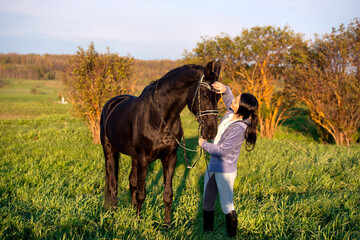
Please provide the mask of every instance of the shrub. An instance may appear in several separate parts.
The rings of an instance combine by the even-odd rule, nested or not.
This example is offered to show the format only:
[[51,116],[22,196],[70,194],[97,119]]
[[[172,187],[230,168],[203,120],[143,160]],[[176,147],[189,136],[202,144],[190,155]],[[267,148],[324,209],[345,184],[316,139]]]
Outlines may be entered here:
[[94,43],[91,43],[87,51],[79,47],[79,52],[70,59],[69,66],[63,79],[68,93],[68,99],[73,105],[75,114],[86,121],[92,132],[94,143],[99,143],[100,125],[100,117],[103,105],[111,98],[117,95],[127,93],[131,93],[134,88],[135,83],[132,82],[133,78],[133,59],[129,56],[121,58],[118,54],[110,53],[109,48],[107,53],[101,54],[95,51]]
[[360,24],[359,19],[356,19],[346,27],[342,25],[337,29],[334,28],[330,34],[325,34],[323,38],[316,38],[314,42],[309,49],[305,49],[298,55],[301,56],[301,61],[294,62],[289,70],[288,86],[295,98],[306,104],[310,111],[311,118],[319,125],[320,133],[323,137],[330,134],[338,145],[349,145],[357,140],[360,126],[360,60],[359,56],[360,48]]

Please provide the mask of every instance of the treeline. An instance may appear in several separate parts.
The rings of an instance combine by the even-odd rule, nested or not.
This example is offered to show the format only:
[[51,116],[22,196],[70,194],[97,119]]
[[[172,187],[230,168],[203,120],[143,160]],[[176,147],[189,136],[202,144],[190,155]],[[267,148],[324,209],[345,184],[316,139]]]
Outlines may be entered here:
[[203,38],[191,52],[185,52],[184,62],[204,64],[212,59],[219,59],[222,63],[222,70],[221,74],[223,81],[232,86],[235,95],[248,91],[255,95],[259,102],[260,135],[271,139],[278,127],[285,119],[290,118],[294,119],[295,112],[304,109],[308,115],[316,124],[318,132],[322,139],[328,142],[335,142],[340,145],[348,145],[360,140],[360,22],[357,18],[346,26],[342,24],[337,28],[333,28],[331,32],[320,36],[316,36],[310,41],[304,39],[302,34],[296,33],[287,26],[281,28],[272,26],[256,27],[245,29],[238,35],[234,37],[224,34],[209,38]]
[[70,55],[54,55],[46,54],[42,55],[36,54],[28,54],[24,55],[13,53],[8,54],[0,54],[0,78],[10,78],[33,79],[40,80],[44,79],[49,80],[60,79],[62,73],[66,67],[70,58]]
[[[38,54],[22,54],[10,53],[8,54],[0,54],[0,78],[13,78],[24,79],[47,80],[61,80],[68,66],[70,59],[73,55],[58,55],[46,54],[42,55]],[[138,79],[137,83],[140,85],[144,85],[151,81],[159,78],[172,69],[178,66],[178,61],[168,60],[140,60],[134,59],[134,71],[135,75]]]

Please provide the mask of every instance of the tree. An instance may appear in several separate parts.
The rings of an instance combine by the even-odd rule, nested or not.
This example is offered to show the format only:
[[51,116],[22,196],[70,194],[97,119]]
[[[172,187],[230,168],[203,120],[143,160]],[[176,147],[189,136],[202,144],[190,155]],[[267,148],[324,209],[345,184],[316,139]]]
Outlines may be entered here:
[[69,66],[64,77],[64,81],[67,91],[69,100],[73,105],[75,114],[86,121],[92,132],[94,143],[99,143],[100,125],[100,117],[103,105],[111,98],[117,95],[127,93],[131,93],[136,85],[132,82],[133,72],[133,58],[129,57],[122,57],[109,51],[104,54],[100,54],[95,51],[94,45],[92,42],[86,52],[80,46],[78,52],[70,59]]
[[271,26],[266,26],[262,27],[254,27],[249,30],[245,29],[237,36],[233,38],[225,34],[208,39],[203,38],[203,41],[197,44],[197,48],[193,49],[193,52],[185,52],[185,61],[189,62],[202,63],[214,59],[220,59],[222,63],[222,77],[225,83],[230,84],[234,92],[238,94],[242,92],[249,92],[255,95],[259,102],[260,132],[262,136],[272,138],[278,126],[285,117],[285,112],[289,106],[283,84],[284,70],[287,60],[291,55],[293,51],[304,43],[300,34],[296,34],[287,26],[282,29]]
[[[348,145],[355,141],[358,137],[358,130],[360,127],[360,62],[359,58],[360,46],[360,24],[359,19],[356,19],[346,27],[342,24],[338,29],[333,28],[331,34],[325,34],[322,39],[317,37],[309,49],[304,49],[300,54],[300,61],[295,60],[289,69],[288,86],[294,97],[304,103],[309,109],[311,117],[325,132],[330,134],[338,145]],[[321,131],[319,133],[324,136]]]

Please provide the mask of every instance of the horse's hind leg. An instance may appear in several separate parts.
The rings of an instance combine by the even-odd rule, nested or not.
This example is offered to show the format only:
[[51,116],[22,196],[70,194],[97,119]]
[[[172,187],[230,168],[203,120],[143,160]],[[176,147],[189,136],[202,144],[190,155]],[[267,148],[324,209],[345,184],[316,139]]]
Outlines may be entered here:
[[104,188],[105,201],[104,205],[105,209],[109,210],[110,209],[116,210],[117,206],[118,181],[118,177],[119,163],[120,153],[114,150],[111,145],[107,140],[103,147],[105,159],[105,169],[106,173],[105,178],[105,190]]

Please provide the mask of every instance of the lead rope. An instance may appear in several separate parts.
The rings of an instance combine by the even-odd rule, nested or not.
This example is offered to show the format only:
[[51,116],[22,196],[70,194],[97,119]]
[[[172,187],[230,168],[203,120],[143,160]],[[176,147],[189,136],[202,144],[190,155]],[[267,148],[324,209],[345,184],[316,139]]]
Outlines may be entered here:
[[[185,149],[186,150],[196,152],[200,151],[200,149],[196,150],[186,148],[185,143],[185,138],[181,120],[179,115],[180,126],[183,137],[184,146],[181,142],[180,142],[167,124],[161,113],[160,106],[158,101],[155,97],[156,106],[157,104],[157,109],[159,112],[161,119],[160,127],[162,123],[168,128],[171,135],[176,141],[184,150],[184,159],[187,166],[187,168],[194,168],[195,165],[198,160],[191,166],[188,162]],[[155,95],[157,94],[158,88],[158,84],[159,80],[156,81]],[[199,123],[199,127],[200,129],[200,125]]]
[[[178,138],[175,138],[178,143],[183,149],[183,154],[185,162],[186,162],[187,168],[191,168],[190,169],[194,168],[196,164],[201,157],[202,155],[203,149],[200,145],[200,149],[196,150],[194,150],[186,148],[185,137],[184,131],[182,125],[182,123],[180,117],[179,115],[180,127],[183,134],[183,145],[181,145],[177,139]],[[194,165],[190,165],[188,159],[186,155],[186,150],[196,152],[200,151],[200,154],[198,158],[193,164]],[[199,124],[198,133],[198,137],[199,135],[200,129],[201,129]]]

